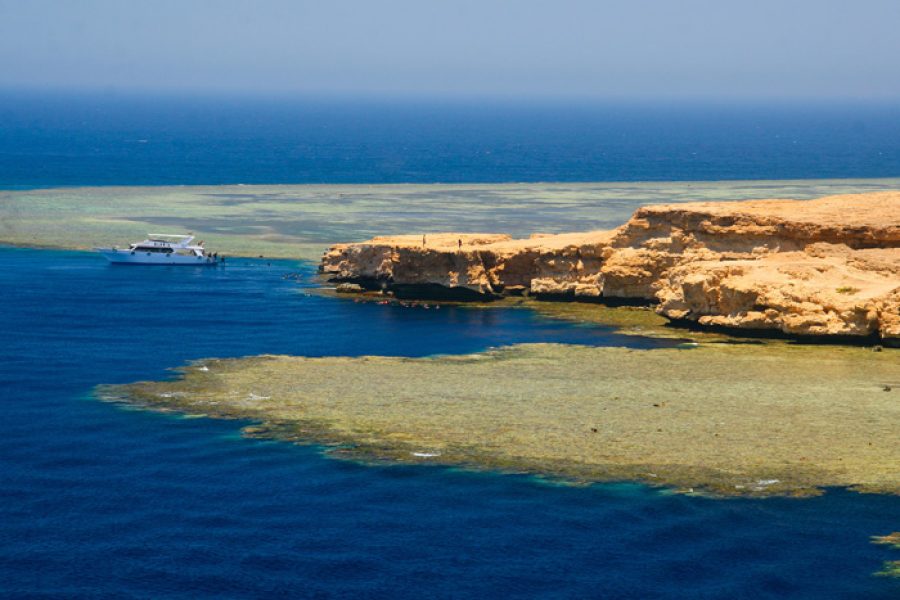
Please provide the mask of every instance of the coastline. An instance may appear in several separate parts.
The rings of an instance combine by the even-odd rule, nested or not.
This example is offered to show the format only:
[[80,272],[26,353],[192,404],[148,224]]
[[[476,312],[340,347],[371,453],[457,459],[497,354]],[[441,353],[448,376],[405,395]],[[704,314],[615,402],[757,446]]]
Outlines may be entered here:
[[375,237],[365,242],[333,245],[321,260],[320,271],[347,292],[377,290],[401,299],[438,299],[484,301],[511,296],[533,296],[541,299],[620,304],[654,304],[658,313],[673,322],[728,331],[745,329],[756,334],[766,331],[806,339],[867,340],[874,344],[900,345],[900,191],[828,196],[811,200],[770,199],[732,202],[703,202],[641,206],[625,224],[615,229],[558,234],[536,233],[525,239],[492,233],[450,233]]

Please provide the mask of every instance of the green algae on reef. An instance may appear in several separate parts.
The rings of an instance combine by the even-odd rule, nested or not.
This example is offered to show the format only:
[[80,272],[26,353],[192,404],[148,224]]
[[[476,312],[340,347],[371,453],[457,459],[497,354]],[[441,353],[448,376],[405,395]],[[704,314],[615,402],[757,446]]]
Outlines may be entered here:
[[887,577],[900,578],[900,560],[893,561],[886,561],[883,566],[881,570],[875,573],[875,575],[880,576]]
[[534,232],[555,233],[613,228],[625,222],[639,206],[653,203],[783,197],[810,198],[839,193],[874,191],[900,188],[900,179],[862,180],[495,184],[443,185],[263,185],[69,188],[0,192],[0,244],[81,249],[136,241],[152,230],[193,231],[211,247],[227,255],[280,257],[317,260],[328,244],[402,233],[446,231],[491,231],[525,237]]
[[522,304],[545,317],[580,323],[589,323],[614,327],[618,333],[633,335],[695,340],[700,341],[718,341],[735,340],[736,336],[729,336],[707,331],[689,331],[683,328],[672,326],[667,318],[655,312],[652,306],[611,306],[595,302],[550,302],[534,300],[529,300]]
[[873,536],[872,541],[873,543],[883,545],[887,545],[895,549],[900,550],[900,532],[893,532],[893,533],[881,536]]
[[[882,545],[886,545],[895,550],[900,550],[900,532],[894,532],[889,534],[881,536],[872,536],[872,543]],[[882,569],[874,574],[878,576],[900,578],[900,560],[890,560],[884,562]]]
[[581,482],[631,480],[721,495],[809,495],[826,486],[847,486],[862,491],[900,494],[900,401],[885,387],[900,388],[900,352],[889,350],[878,353],[859,347],[703,344],[692,350],[671,349],[644,351],[545,344],[515,346],[473,355],[410,359],[394,357],[322,358],[271,356],[205,361],[186,367],[178,380],[100,387],[101,398],[151,407],[258,421],[246,434],[334,446],[333,454],[358,459],[432,463],[530,473]]

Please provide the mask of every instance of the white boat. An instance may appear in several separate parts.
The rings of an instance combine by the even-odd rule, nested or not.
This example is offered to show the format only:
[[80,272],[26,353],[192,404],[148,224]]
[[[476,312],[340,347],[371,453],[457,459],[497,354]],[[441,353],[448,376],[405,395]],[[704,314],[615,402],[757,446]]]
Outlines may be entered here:
[[223,258],[219,257],[217,253],[208,253],[203,247],[203,242],[192,243],[196,236],[191,235],[169,234],[148,234],[147,239],[138,243],[130,244],[128,248],[94,248],[111,262],[117,264],[164,265],[181,265],[210,266],[218,264]]

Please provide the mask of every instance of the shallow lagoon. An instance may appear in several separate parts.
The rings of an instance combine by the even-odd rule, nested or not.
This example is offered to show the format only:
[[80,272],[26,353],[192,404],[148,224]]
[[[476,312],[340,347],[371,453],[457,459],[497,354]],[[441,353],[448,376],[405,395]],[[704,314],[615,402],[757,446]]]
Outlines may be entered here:
[[552,486],[527,477],[460,472],[436,467],[365,465],[322,458],[317,448],[240,438],[239,423],[125,410],[90,397],[93,385],[167,377],[167,369],[197,358],[271,352],[310,355],[355,355],[384,351],[407,356],[466,352],[523,341],[640,344],[641,338],[618,339],[606,328],[567,325],[522,309],[395,309],[304,295],[312,267],[289,261],[236,260],[223,270],[114,268],[86,253],[7,249],[0,251],[0,321],[5,340],[0,349],[4,434],[0,439],[0,579],[8,596],[52,592],[68,596],[113,595],[127,589],[138,597],[217,595],[361,595],[387,597],[527,595],[633,597],[723,597],[894,598],[900,591],[896,580],[871,575],[897,551],[870,543],[869,536],[890,533],[900,521],[897,497],[833,491],[813,499],[717,500],[675,495],[627,483],[578,488]]

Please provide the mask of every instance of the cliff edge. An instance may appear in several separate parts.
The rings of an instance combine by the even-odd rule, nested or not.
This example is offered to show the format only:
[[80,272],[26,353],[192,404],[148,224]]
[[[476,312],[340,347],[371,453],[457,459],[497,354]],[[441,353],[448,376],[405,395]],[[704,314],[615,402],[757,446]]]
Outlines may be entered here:
[[500,234],[435,234],[381,237],[358,243],[332,245],[323,257],[320,270],[336,281],[357,283],[369,289],[382,289],[400,296],[488,299],[499,295],[521,294],[578,300],[648,301],[657,303],[657,312],[671,319],[691,321],[706,326],[779,331],[792,335],[877,337],[890,344],[900,344],[900,191],[822,197],[816,200],[760,200],[737,202],[710,202],[649,206],[638,209],[627,223],[615,230],[552,235],[536,234],[523,240]]

